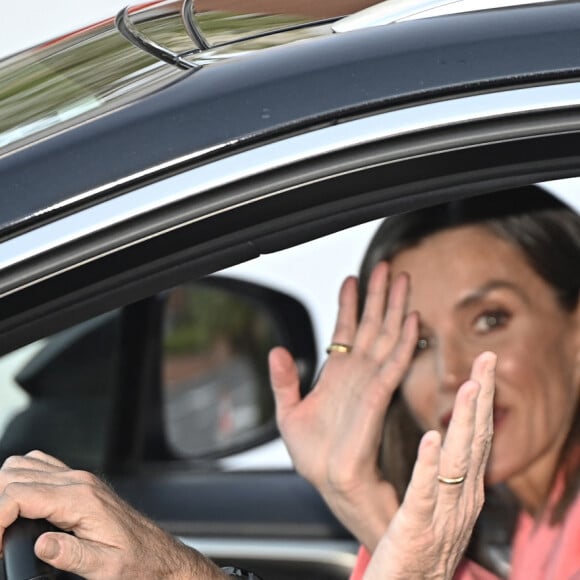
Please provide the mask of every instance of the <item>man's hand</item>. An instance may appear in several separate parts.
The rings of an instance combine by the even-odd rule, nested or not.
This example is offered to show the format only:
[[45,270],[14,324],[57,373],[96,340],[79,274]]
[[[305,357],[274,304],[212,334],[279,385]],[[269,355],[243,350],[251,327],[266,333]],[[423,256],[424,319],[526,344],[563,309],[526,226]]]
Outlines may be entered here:
[[184,545],[143,516],[122,500],[101,480],[88,472],[72,470],[57,459],[39,451],[33,451],[24,456],[14,456],[6,460],[0,471],[0,541],[6,528],[20,516],[32,519],[46,519],[58,528],[70,533],[48,532],[41,535],[35,543],[35,553],[42,560],[61,570],[71,572],[90,580],[136,579],[147,578],[178,580],[222,580],[227,577],[221,570],[205,557]]

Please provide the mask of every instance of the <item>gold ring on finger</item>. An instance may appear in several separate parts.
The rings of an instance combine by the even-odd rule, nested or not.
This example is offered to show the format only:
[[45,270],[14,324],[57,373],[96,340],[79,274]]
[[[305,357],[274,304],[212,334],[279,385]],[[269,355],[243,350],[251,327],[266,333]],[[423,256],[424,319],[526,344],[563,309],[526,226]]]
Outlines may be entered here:
[[352,346],[347,344],[335,342],[333,342],[328,346],[326,350],[327,354],[330,354],[334,352],[341,353],[348,353],[352,351]]
[[457,477],[449,478],[439,475],[438,474],[437,478],[439,482],[448,485],[457,485],[463,483],[465,480],[465,476],[461,476]]

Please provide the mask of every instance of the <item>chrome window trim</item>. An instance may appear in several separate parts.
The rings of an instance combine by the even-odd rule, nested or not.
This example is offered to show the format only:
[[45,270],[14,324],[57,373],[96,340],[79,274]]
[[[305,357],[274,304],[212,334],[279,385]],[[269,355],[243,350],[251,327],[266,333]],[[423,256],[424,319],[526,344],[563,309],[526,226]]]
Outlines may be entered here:
[[[6,269],[95,233],[120,224],[127,220],[148,214],[161,208],[204,192],[308,159],[354,147],[426,130],[463,123],[550,110],[554,111],[580,106],[580,81],[558,85],[529,87],[486,94],[474,95],[408,107],[340,123],[283,139],[216,160],[150,184],[26,232],[0,244],[0,271]],[[91,257],[90,261],[142,241],[144,237],[109,249]],[[189,220],[156,232],[149,237],[157,236],[193,222]],[[46,275],[43,280],[81,264],[72,264]],[[168,163],[151,169],[148,174],[172,166]],[[233,205],[225,209],[216,208],[212,216],[231,209]],[[238,202],[237,206],[255,202],[259,197],[246,201]],[[2,297],[25,286],[5,291]],[[182,163],[188,159],[181,158],[174,163]],[[134,176],[130,176],[123,182],[129,182]],[[268,197],[279,192],[274,192],[261,197]],[[35,280],[25,285],[32,285],[40,280]],[[196,159],[198,152],[189,157]]]
[[182,7],[182,18],[185,27],[191,39],[199,45],[200,50],[208,50],[211,46],[207,41],[197,22],[195,14],[195,0],[184,0]]
[[349,571],[353,569],[356,561],[357,544],[353,541],[345,540],[318,540],[309,538],[306,540],[276,539],[257,539],[231,538],[210,539],[201,537],[181,536],[178,538],[184,543],[211,558],[255,559],[265,561],[282,561],[319,563],[331,566],[337,566]]
[[387,25],[410,20],[430,18],[443,15],[447,15],[512,7],[551,3],[558,0],[411,0],[386,0],[343,18],[332,26],[334,33],[341,33],[368,28]]
[[129,12],[129,8],[126,7],[119,12],[115,20],[115,24],[119,33],[135,46],[140,49],[157,58],[172,65],[187,69],[197,69],[201,68],[199,65],[183,60],[180,55],[160,45],[154,41],[146,37],[136,28],[131,20]]

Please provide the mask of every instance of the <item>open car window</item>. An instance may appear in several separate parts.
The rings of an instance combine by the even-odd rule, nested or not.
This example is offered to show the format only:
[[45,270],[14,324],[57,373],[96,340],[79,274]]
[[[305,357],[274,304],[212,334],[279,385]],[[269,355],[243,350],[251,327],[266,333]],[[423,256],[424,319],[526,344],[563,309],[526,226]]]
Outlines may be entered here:
[[[129,380],[148,382],[137,388],[149,393],[150,404],[158,401],[161,411],[153,423],[160,432],[148,434],[166,449],[152,458],[170,461],[219,459],[222,467],[241,469],[292,467],[288,455],[276,436],[267,365],[267,350],[289,340],[285,333],[298,331],[289,325],[288,318],[305,328],[305,334],[291,340],[312,344],[302,353],[305,390],[322,363],[335,321],[338,288],[345,276],[357,274],[364,251],[382,220],[373,221],[234,266],[220,272],[215,284],[184,283],[142,301],[140,308],[154,319],[136,353],[127,352],[127,340],[136,341],[129,311],[136,306],[117,309],[30,344],[0,357],[0,374],[2,381],[0,428],[0,453],[3,457],[41,447],[75,465],[94,470],[106,469],[114,437],[119,435],[114,426],[123,408],[123,393]],[[580,204],[576,179],[545,183],[545,187],[571,206]],[[124,367],[127,356],[132,362],[146,357],[147,380]]]

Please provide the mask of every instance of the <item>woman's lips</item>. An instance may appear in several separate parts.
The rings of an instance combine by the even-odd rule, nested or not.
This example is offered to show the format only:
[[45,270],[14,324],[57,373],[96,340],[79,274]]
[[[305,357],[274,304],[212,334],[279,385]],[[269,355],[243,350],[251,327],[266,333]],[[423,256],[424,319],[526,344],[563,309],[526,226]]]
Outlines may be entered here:
[[[493,411],[493,417],[494,429],[497,429],[503,422],[508,412],[506,408],[498,406],[494,406]],[[452,411],[451,411],[441,416],[440,421],[441,428],[444,430],[447,430],[451,421],[452,415]]]
[[507,409],[502,407],[498,407],[494,406],[493,413],[493,418],[494,430],[496,430],[504,421],[508,413]]
[[452,417],[452,411],[450,411],[442,416],[440,420],[440,424],[442,429],[445,430],[448,428]]

